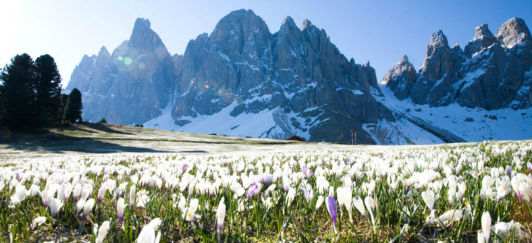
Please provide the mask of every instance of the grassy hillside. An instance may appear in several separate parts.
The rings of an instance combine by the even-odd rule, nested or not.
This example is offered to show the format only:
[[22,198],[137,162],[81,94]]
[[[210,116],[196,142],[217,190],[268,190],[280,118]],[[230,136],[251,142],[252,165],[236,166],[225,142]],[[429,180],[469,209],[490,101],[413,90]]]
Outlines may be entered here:
[[[245,151],[267,151],[303,149],[315,150],[320,144],[268,139],[243,138],[214,135],[194,134],[138,127],[107,124],[82,123],[60,128],[47,129],[34,133],[15,133],[3,131],[0,137],[0,158],[25,157],[48,156],[54,156],[66,154],[124,153],[142,153],[146,152],[157,153],[211,153]],[[327,145],[331,148],[346,149],[347,145]]]

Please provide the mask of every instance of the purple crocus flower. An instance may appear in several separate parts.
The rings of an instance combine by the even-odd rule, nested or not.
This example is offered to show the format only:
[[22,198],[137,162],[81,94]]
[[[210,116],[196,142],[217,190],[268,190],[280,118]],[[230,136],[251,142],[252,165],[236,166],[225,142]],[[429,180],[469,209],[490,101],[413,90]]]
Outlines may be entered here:
[[532,170],[532,163],[528,162],[527,165],[528,168],[531,172]]
[[518,198],[519,202],[521,202],[523,198],[523,195],[518,191],[516,191],[516,194]]
[[307,174],[307,178],[309,178],[313,175],[313,171],[309,169],[309,171],[308,169],[306,176]]
[[188,167],[188,164],[185,163],[182,167],[182,173],[184,173]]
[[247,200],[252,197],[256,195],[260,192],[261,186],[259,182],[259,184],[255,183],[251,185],[248,190],[247,195]]
[[509,164],[506,168],[506,172],[509,177],[511,177],[512,169],[510,165]]
[[337,205],[335,200],[332,196],[328,196],[326,202],[328,211],[333,222],[335,232],[336,232],[337,216]]
[[271,174],[263,174],[260,181],[266,186],[268,186],[272,184],[273,180],[273,175]]

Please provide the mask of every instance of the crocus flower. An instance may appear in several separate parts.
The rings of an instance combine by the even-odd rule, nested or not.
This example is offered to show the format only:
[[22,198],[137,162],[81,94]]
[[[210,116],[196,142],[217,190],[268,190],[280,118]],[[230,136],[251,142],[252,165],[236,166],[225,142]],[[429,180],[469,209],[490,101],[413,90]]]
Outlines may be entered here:
[[373,225],[373,226],[374,231],[376,229],[375,220],[373,212],[373,210],[376,206],[376,202],[375,201],[371,196],[367,196],[364,201],[365,203],[365,205],[370,215],[371,221]]
[[226,206],[224,202],[224,198],[222,197],[218,206],[216,214],[217,222],[217,233],[220,234],[221,234],[225,217],[226,212]]
[[343,206],[347,209],[349,216],[350,221],[352,221],[352,191],[350,187],[340,187],[337,189],[338,201],[340,207]]
[[20,184],[16,186],[16,190],[14,195],[10,197],[12,205],[16,205],[25,200],[27,192],[26,188],[22,185],[21,186]]
[[102,243],[104,241],[105,237],[109,231],[110,225],[109,221],[104,221],[100,227],[99,227],[97,236],[95,240],[95,243]]
[[64,202],[67,202],[72,192],[72,188],[73,189],[71,184],[69,183],[65,183],[67,184],[63,184],[63,194]]
[[318,210],[320,208],[324,201],[324,197],[323,196],[319,196],[316,203],[316,207],[315,210]]
[[119,198],[117,202],[117,216],[119,220],[120,224],[124,223],[123,222],[124,214],[125,205],[124,200],[123,198]]
[[63,202],[60,200],[56,198],[55,198],[51,200],[50,205],[50,212],[52,217],[56,217],[55,216],[63,205]]
[[95,202],[96,201],[92,198],[88,199],[84,205],[83,210],[83,217],[86,217],[92,210],[94,206]]
[[107,193],[107,188],[106,184],[102,184],[98,192],[98,204],[102,202],[102,201],[105,196],[106,191]]
[[133,184],[130,189],[129,196],[130,206],[131,210],[135,204],[136,188],[135,184],[134,186]]
[[363,200],[360,198],[355,198],[357,199],[353,199],[353,203],[354,205],[361,214],[362,216],[366,216],[366,211],[365,209]]
[[490,238],[491,222],[491,218],[489,212],[484,212],[481,218],[482,233],[484,238],[487,241],[485,242],[489,242]]
[[512,220],[513,221],[507,222],[500,222],[492,226],[491,229],[495,234],[502,238],[511,237],[512,235],[516,236],[521,240],[526,239],[530,239],[530,235],[527,231],[525,227],[521,224]]
[[247,195],[246,200],[248,200],[252,197],[256,195],[260,192],[261,186],[261,184],[259,183],[253,183],[249,188],[247,192]]
[[33,220],[31,224],[31,229],[34,229],[42,224],[46,222],[46,217],[41,216],[39,217],[38,217],[34,219]]
[[80,195],[81,195],[82,189],[81,184],[75,184],[73,191],[73,197],[74,201],[77,201]]
[[184,217],[186,221],[193,221],[195,220],[197,216],[195,213],[198,207],[199,207],[199,203],[198,199],[192,199],[190,202],[189,207],[185,209],[185,213]]
[[76,206],[76,213],[79,214],[83,209],[86,202],[84,199],[81,199],[77,201]]
[[434,210],[433,209],[435,198],[434,192],[430,190],[429,190],[422,192],[421,196],[427,206],[430,210]]
[[148,224],[144,226],[139,234],[138,238],[136,240],[137,243],[158,243],[160,239],[160,231],[156,236],[155,232],[159,227],[161,223],[161,221],[159,218],[155,218]]
[[88,198],[92,196],[92,192],[93,188],[91,184],[85,184],[83,187],[81,195],[81,198],[85,199],[86,201],[87,199]]
[[335,234],[337,231],[336,232],[337,218],[337,205],[335,200],[332,196],[328,196],[326,202],[327,209],[330,216],[333,221],[334,228]]

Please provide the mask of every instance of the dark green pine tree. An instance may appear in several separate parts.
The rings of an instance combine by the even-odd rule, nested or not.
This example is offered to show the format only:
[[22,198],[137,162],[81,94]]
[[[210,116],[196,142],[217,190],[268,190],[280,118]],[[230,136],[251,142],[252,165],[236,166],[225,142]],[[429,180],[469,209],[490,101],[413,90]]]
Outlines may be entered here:
[[82,115],[82,95],[80,91],[76,88],[74,88],[68,96],[68,99],[66,103],[65,112],[65,120],[69,122],[81,122],[82,120],[81,113]]
[[34,88],[36,92],[34,109],[37,116],[37,119],[40,127],[50,127],[60,125],[63,115],[63,108],[61,92],[61,77],[58,71],[54,58],[47,54],[39,57],[35,61],[36,73],[36,77],[34,85]]
[[34,106],[34,91],[33,86],[35,78],[35,67],[32,59],[28,54],[16,55],[12,60],[10,64],[3,69],[0,78],[3,82],[1,86],[0,106],[3,107],[2,124],[11,129],[20,130],[28,130],[34,128],[37,122],[35,118],[33,104]]

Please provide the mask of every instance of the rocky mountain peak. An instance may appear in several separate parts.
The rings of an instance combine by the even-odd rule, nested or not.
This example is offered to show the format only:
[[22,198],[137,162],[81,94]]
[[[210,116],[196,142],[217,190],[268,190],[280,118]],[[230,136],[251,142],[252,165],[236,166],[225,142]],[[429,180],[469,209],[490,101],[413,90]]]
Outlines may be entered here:
[[269,42],[271,35],[267,25],[262,18],[258,16],[251,10],[240,9],[232,12],[221,19],[217,24],[213,32],[211,33],[210,38],[220,46],[221,52],[230,55],[243,52],[247,48],[255,49],[247,44],[256,42],[263,44]]
[[514,17],[508,20],[497,30],[496,34],[496,38],[504,44],[507,48],[511,48],[515,45],[525,43],[526,45],[530,45],[532,41],[530,33],[528,28],[525,23],[523,19]]
[[106,47],[104,46],[102,46],[98,54],[98,56],[105,57],[110,57],[110,55]]
[[449,47],[447,38],[444,34],[442,30],[439,30],[431,35],[431,38],[429,46],[432,46],[437,48],[440,47]]
[[313,25],[310,20],[306,19],[303,21],[302,30],[306,30],[308,28],[312,27]]
[[467,56],[470,57],[483,50],[488,47],[497,42],[497,38],[491,32],[486,24],[482,24],[484,25],[477,26],[475,29],[475,34],[473,38],[465,47],[464,51]]
[[132,33],[128,42],[128,47],[138,49],[150,51],[155,51],[163,53],[167,53],[167,50],[159,36],[151,29],[151,24],[149,20],[141,18],[137,18],[133,29]]
[[401,65],[401,66],[403,65],[410,64],[409,60],[407,55],[404,55],[399,61],[396,65],[396,66]]
[[417,73],[413,65],[409,61],[407,55],[404,55],[387,74],[386,74],[381,82],[381,84],[385,85],[390,88],[399,99],[406,99],[409,95],[409,91],[415,81],[416,81]]
[[218,22],[214,30],[211,35],[214,39],[222,40],[228,37],[228,35],[234,35],[235,38],[240,38],[244,35],[254,31],[267,32],[269,33],[268,27],[262,18],[256,15],[252,10],[248,10],[240,9],[241,10],[236,10],[225,16]]
[[111,57],[108,51],[105,46],[102,46],[98,54],[96,59],[96,63],[103,64],[105,64]]
[[283,23],[280,28],[280,32],[289,31],[296,30],[294,29],[299,29],[295,23],[292,17],[288,16],[284,19]]
[[482,24],[484,25],[477,26],[475,29],[475,34],[472,40],[485,39],[491,39],[495,37],[489,29],[487,24]]

